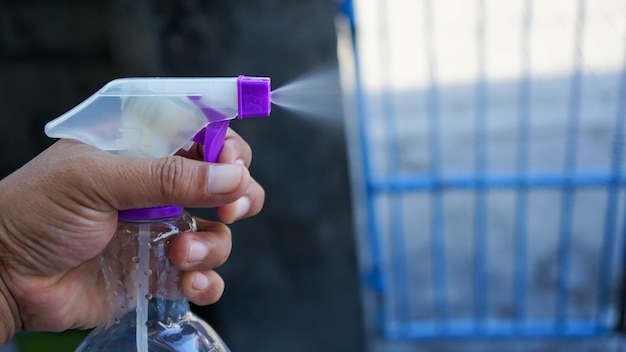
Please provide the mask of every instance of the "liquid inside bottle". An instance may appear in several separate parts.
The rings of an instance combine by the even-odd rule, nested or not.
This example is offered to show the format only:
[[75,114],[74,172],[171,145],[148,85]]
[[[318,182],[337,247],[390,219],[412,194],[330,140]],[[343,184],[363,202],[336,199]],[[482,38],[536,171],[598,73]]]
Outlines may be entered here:
[[141,352],[204,351],[230,351],[214,330],[205,322],[190,311],[188,302],[180,289],[181,273],[169,262],[168,255],[171,242],[179,233],[196,230],[195,221],[186,211],[172,217],[155,219],[130,220],[120,219],[117,232],[100,257],[110,306],[110,317],[107,322],[94,329],[79,346],[76,351],[134,351]]

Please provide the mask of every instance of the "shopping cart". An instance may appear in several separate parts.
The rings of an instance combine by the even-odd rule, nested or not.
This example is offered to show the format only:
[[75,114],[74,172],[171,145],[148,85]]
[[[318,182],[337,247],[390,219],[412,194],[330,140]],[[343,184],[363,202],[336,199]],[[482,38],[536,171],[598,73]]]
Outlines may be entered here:
[[353,0],[341,4],[348,24],[340,34],[347,35],[351,57],[340,59],[347,93],[347,121],[365,296],[376,296],[375,321],[385,337],[393,339],[440,339],[486,337],[581,337],[611,335],[622,329],[625,213],[625,166],[626,62],[626,4],[622,1],[549,1]]

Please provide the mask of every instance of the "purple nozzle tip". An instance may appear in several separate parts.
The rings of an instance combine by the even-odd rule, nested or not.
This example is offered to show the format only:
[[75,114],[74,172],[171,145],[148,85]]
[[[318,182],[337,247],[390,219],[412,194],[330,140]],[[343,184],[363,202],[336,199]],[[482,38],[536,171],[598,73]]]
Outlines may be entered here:
[[261,77],[243,76],[243,75],[238,78],[237,84],[238,88],[238,117],[239,119],[251,117],[265,117],[270,115],[271,108],[270,95],[271,90],[269,77]]

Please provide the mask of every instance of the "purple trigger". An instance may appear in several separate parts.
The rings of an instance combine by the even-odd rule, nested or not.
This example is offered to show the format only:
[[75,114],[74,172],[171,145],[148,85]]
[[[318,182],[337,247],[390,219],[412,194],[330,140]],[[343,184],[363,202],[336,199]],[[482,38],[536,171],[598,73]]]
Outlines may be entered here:
[[193,142],[203,145],[204,151],[204,161],[213,163],[217,163],[224,141],[229,124],[229,120],[224,121],[214,122],[208,125],[195,135],[193,139]]

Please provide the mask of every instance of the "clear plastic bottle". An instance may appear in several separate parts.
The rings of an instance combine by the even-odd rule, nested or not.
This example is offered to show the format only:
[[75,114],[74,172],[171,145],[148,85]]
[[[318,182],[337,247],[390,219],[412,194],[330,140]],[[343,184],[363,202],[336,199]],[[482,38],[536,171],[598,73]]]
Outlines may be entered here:
[[190,311],[188,302],[180,289],[181,273],[172,264],[168,258],[168,253],[171,242],[179,233],[196,230],[196,224],[190,214],[178,207],[160,207],[162,208],[143,209],[121,212],[116,234],[101,255],[101,263],[105,280],[111,315],[108,321],[95,329],[85,338],[76,351],[136,351],[140,352],[205,351],[229,351],[225,344],[210,326]]

